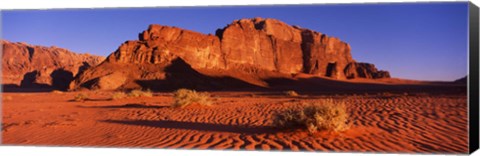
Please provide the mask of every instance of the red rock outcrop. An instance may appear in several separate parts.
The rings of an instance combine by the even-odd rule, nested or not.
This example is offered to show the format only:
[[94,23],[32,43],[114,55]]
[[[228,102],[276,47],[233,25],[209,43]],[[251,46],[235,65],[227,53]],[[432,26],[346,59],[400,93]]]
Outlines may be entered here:
[[[71,85],[72,89],[83,87],[97,89],[105,88],[112,89],[116,87],[121,88],[127,86],[134,86],[140,81],[165,79],[167,73],[162,69],[169,66],[172,60],[180,59],[196,70],[212,70],[229,73],[248,73],[252,76],[260,72],[275,73],[288,75],[302,73],[310,74],[323,77],[330,77],[336,79],[342,79],[362,77],[367,78],[376,78],[389,77],[388,72],[379,71],[373,66],[356,65],[350,54],[350,46],[337,38],[328,36],[311,30],[289,25],[278,20],[270,19],[254,18],[237,20],[223,28],[216,31],[216,35],[207,35],[174,27],[155,25],[150,25],[148,29],[139,34],[139,40],[125,42],[100,65],[81,74]],[[126,80],[121,84],[116,85],[98,86],[100,78],[113,74],[115,68],[121,68]],[[233,76],[227,73],[225,76]],[[96,87],[91,86],[96,83]]]
[[352,62],[348,64],[344,71],[346,75],[346,77],[350,79],[357,78],[377,79],[380,78],[390,78],[390,76],[389,72],[385,71],[379,70],[373,64],[367,63]]
[[52,87],[56,89],[64,90],[68,88],[68,84],[73,80],[74,76],[90,67],[97,65],[104,60],[104,57],[90,55],[88,54],[77,54],[62,48],[54,47],[35,46],[24,43],[12,43],[1,39],[2,49],[2,85],[11,85],[23,87]]
[[454,83],[466,84],[468,81],[468,75],[466,76],[461,78],[454,81]]
[[121,45],[118,50],[108,57],[107,61],[110,62],[144,64],[155,64],[165,62],[165,58],[172,54],[180,57],[184,59],[196,68],[223,68],[225,63],[221,61],[221,56],[220,43],[218,38],[212,35],[205,35],[195,32],[167,26],[154,25],[150,25],[148,29],[140,34],[139,35],[139,41],[128,41]]
[[[284,73],[306,73],[315,75],[332,77],[340,79],[346,78],[341,71],[348,63],[353,61],[350,52],[350,46],[336,38],[307,29],[291,26],[283,22],[277,20],[271,19],[253,18],[255,19],[244,19],[235,21],[226,27],[217,31],[217,35],[221,40],[222,52],[225,56],[225,60],[227,68],[238,66],[249,66],[266,70]],[[333,71],[339,71],[334,73]]]

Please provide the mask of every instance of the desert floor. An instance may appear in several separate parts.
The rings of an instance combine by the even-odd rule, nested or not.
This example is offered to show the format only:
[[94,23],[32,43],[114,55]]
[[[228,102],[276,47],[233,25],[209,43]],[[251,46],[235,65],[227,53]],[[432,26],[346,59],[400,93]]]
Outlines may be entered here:
[[[217,92],[211,93],[215,98],[215,103],[212,107],[196,106],[181,108],[173,108],[169,107],[174,100],[171,93],[155,93],[153,97],[131,98],[116,100],[108,100],[113,92],[85,92],[92,99],[84,102],[71,101],[79,92],[45,92],[43,93],[3,93],[2,128],[2,143],[12,145],[41,145],[64,146],[167,148],[198,149],[292,150],[321,151],[376,152],[387,152],[466,153],[468,149],[467,118],[467,103],[465,95],[439,95],[417,94],[412,95],[396,94],[324,95],[305,94],[299,97],[288,97],[279,93]],[[328,98],[345,99],[352,125],[348,131],[338,133],[322,132],[312,135],[304,131],[282,131],[271,127],[273,113],[286,109],[298,109],[305,103]]]

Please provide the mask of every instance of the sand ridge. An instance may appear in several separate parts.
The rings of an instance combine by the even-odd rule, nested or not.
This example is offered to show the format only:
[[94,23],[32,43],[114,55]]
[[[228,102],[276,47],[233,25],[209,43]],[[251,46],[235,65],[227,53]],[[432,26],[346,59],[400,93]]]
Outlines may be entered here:
[[[348,96],[336,95],[328,96],[312,95],[300,97],[288,97],[272,94],[232,92],[214,92],[215,105],[208,107],[193,106],[181,109],[168,107],[174,101],[170,93],[156,93],[154,97],[137,99],[126,99],[114,101],[107,100],[112,93],[106,92],[86,92],[93,100],[82,102],[69,102],[78,93],[72,92],[63,94],[47,93],[5,93],[3,97],[11,97],[4,101],[3,118],[2,143],[20,145],[88,146],[101,147],[177,148],[188,149],[302,150],[311,151],[387,152],[466,153],[468,149],[467,140],[467,113],[466,98],[461,95],[444,96],[414,95],[398,95],[374,96],[362,95]],[[271,116],[274,112],[286,109],[300,109],[304,103],[327,98],[345,99],[351,118],[352,127],[345,132],[337,133],[320,132],[312,136],[304,131],[281,131],[271,126]]]

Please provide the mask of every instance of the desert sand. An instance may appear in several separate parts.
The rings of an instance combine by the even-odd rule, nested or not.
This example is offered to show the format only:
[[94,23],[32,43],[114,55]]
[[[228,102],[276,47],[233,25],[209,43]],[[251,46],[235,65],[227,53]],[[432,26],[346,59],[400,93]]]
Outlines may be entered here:
[[[87,146],[92,147],[121,147],[154,148],[258,150],[329,151],[354,152],[393,152],[408,153],[413,152],[436,153],[464,153],[468,152],[467,113],[467,97],[462,94],[445,95],[415,94],[396,94],[392,93],[329,95],[302,92],[300,97],[290,97],[274,92],[210,92],[215,99],[213,106],[191,106],[183,108],[173,108],[169,106],[174,100],[171,93],[155,93],[153,97],[130,98],[117,100],[109,100],[113,92],[82,92],[88,94],[90,99],[84,102],[71,101],[79,92],[3,93],[3,102],[2,143],[9,145]],[[352,126],[345,132],[321,132],[311,135],[303,130],[294,130],[286,131],[277,129],[271,126],[273,113],[286,109],[300,109],[304,103],[326,98],[345,99]]]

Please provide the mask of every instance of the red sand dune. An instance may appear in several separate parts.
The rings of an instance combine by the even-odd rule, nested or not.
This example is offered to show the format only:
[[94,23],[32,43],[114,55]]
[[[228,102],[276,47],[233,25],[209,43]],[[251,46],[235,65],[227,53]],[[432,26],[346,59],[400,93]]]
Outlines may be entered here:
[[[212,107],[195,106],[183,108],[172,108],[168,106],[174,101],[170,93],[156,93],[154,97],[125,99],[116,101],[110,101],[111,92],[84,92],[90,96],[91,100],[83,102],[70,102],[78,92],[67,93],[4,93],[2,138],[4,144],[19,145],[87,146],[100,147],[126,147],[204,149],[291,150],[323,151],[412,152],[443,153],[466,153],[468,148],[467,141],[467,104],[465,95],[410,95],[388,94],[337,96],[311,95],[292,98],[277,94],[262,92],[216,92],[212,94],[216,99]],[[335,133],[320,132],[311,137],[306,131],[282,131],[271,127],[271,114],[277,111],[287,109],[300,109],[303,103],[326,98],[345,99],[353,126],[345,132]]]

